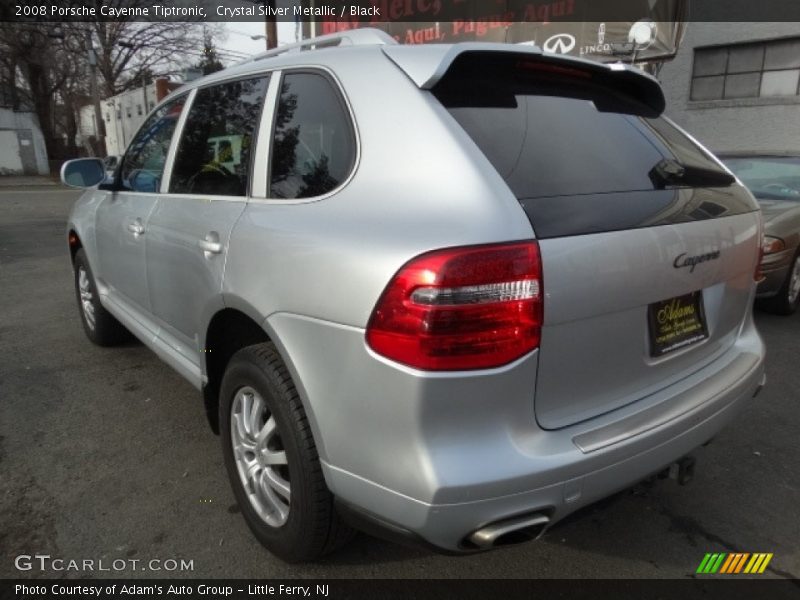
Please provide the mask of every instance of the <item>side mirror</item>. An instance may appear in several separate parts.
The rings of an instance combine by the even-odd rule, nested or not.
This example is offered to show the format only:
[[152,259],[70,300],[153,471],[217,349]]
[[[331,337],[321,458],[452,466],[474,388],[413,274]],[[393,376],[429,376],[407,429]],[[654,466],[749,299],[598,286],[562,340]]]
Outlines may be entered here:
[[61,181],[65,184],[71,187],[84,188],[91,188],[105,181],[106,177],[106,169],[102,160],[98,158],[84,158],[66,161],[61,168]]

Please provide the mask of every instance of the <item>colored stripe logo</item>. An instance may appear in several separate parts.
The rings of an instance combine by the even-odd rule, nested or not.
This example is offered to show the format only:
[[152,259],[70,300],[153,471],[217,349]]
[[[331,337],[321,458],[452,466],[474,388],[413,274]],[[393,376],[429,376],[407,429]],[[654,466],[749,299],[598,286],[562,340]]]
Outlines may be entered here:
[[697,574],[759,574],[764,573],[773,556],[773,553],[706,553],[696,571]]

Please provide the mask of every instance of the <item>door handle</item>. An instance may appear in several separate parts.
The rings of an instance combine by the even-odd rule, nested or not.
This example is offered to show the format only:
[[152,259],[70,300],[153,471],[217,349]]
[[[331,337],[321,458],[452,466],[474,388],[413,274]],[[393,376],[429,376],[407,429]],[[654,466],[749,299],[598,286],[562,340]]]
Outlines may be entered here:
[[128,231],[132,233],[136,237],[143,234],[145,231],[144,227],[138,217],[136,220],[128,224],[127,227]]
[[205,240],[198,240],[198,246],[205,252],[219,254],[222,249],[222,243]]
[[222,252],[222,245],[219,239],[219,234],[214,231],[207,233],[204,239],[198,240],[198,245],[203,251],[206,258],[211,258],[211,254],[218,254]]

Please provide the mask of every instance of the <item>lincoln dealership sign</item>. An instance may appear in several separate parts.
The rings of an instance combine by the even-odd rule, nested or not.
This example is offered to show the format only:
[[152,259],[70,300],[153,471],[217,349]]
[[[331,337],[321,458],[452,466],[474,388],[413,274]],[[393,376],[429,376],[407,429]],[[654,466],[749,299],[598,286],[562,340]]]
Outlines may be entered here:
[[603,61],[646,61],[674,56],[680,41],[688,0],[618,0],[612,3],[583,0],[532,1],[524,0],[361,0],[361,4],[377,6],[380,17],[322,20],[316,33],[327,33],[366,26],[383,28],[399,42],[407,44],[483,41],[537,45],[547,52],[573,55]]

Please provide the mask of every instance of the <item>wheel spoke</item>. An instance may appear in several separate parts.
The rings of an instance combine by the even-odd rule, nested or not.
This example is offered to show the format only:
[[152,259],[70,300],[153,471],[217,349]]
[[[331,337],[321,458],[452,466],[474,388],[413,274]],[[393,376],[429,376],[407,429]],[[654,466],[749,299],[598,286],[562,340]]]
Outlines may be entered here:
[[265,503],[270,512],[276,512],[279,517],[275,520],[282,524],[288,515],[288,505],[278,495],[271,484],[265,470],[260,476],[260,484],[258,488]]
[[248,423],[248,430],[251,436],[255,439],[258,433],[260,424],[260,420],[263,407],[263,402],[259,395],[251,395],[251,404],[249,412],[247,415]]
[[241,420],[243,428],[244,436],[248,437],[252,434],[249,428],[249,416],[252,405],[252,394],[241,392],[238,415]]
[[242,460],[246,465],[255,460],[255,445],[248,440],[240,440],[238,444],[234,442],[234,453],[237,460]]
[[249,440],[247,429],[243,414],[241,412],[233,414],[234,422],[234,431],[240,443],[244,443]]
[[262,476],[267,484],[289,502],[291,493],[290,487],[290,483],[284,479],[277,473],[275,469],[266,468]]
[[288,465],[286,456],[285,451],[270,451],[262,451],[261,456],[262,460],[265,465]]
[[261,472],[265,469],[256,461],[254,460],[248,464],[245,475],[247,481],[253,481],[255,487],[257,488],[261,477]]
[[276,429],[276,423],[273,415],[270,417],[258,433],[256,437],[256,442],[260,448],[265,448],[274,433]]

